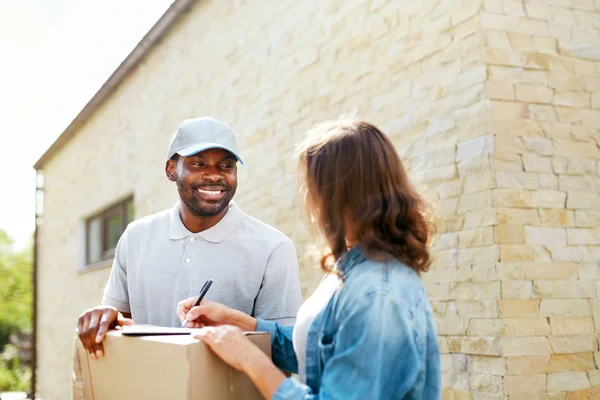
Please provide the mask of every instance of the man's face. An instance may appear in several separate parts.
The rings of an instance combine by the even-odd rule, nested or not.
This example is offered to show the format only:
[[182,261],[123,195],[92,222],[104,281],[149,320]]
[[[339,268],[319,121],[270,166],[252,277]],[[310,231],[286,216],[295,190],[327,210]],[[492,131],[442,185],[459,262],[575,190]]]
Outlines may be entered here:
[[217,215],[228,206],[237,189],[237,159],[230,152],[220,149],[209,149],[194,155],[186,157],[181,156],[176,159],[167,161],[167,174],[170,180],[176,181],[180,199],[194,215],[201,217],[209,217]]

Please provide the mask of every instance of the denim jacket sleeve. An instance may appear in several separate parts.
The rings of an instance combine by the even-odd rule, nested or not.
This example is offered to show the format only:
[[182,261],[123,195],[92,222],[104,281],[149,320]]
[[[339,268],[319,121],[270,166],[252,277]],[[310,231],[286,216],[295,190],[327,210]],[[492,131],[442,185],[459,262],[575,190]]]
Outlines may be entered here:
[[274,400],[293,399],[341,399],[345,400],[375,398],[386,398],[390,391],[394,391],[394,398],[403,398],[411,389],[424,365],[420,349],[425,338],[420,338],[415,332],[412,310],[389,294],[379,291],[373,291],[363,295],[351,304],[343,307],[338,314],[337,330],[330,339],[324,338],[318,344],[321,352],[331,352],[325,363],[318,393],[313,393],[310,387],[290,378],[286,379],[280,386],[273,397]]
[[281,326],[278,322],[257,318],[257,326],[256,330],[262,332],[269,332],[271,336],[271,345],[272,359],[275,365],[282,370],[294,373],[298,373],[298,368],[297,359],[293,347],[292,336],[293,326]]

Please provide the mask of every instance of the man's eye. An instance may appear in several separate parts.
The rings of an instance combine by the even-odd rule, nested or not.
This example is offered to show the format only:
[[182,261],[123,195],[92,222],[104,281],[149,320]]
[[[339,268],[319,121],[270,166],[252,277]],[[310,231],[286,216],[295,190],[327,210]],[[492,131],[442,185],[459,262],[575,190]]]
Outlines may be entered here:
[[192,165],[200,167],[204,166],[204,163],[200,162],[195,162],[193,163],[192,164]]
[[222,168],[226,169],[230,169],[234,167],[233,166],[232,164],[224,164],[226,165],[222,165]]

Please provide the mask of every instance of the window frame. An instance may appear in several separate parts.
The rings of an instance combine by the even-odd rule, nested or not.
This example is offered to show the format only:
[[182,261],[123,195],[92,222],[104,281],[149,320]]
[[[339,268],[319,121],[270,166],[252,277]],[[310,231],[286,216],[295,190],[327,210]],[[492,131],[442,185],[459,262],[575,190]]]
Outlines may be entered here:
[[[85,230],[84,240],[85,238],[84,270],[93,269],[93,268],[106,265],[108,261],[114,259],[116,247],[108,249],[108,228],[110,218],[117,216],[121,217],[121,232],[119,236],[123,234],[129,222],[134,220],[135,216],[135,204],[134,204],[132,217],[128,215],[128,205],[134,202],[133,196],[129,196],[108,206],[101,211],[87,217],[84,222]],[[90,227],[93,220],[100,218],[101,234],[100,244],[101,250],[101,254],[99,259],[94,261],[90,260]]]

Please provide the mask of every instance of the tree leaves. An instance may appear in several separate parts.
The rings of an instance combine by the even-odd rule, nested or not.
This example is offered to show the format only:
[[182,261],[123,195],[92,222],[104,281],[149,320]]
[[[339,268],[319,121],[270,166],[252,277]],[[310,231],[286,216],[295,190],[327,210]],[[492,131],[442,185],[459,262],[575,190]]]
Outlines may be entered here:
[[9,344],[10,335],[22,336],[31,334],[33,286],[32,281],[32,251],[30,247],[20,251],[14,249],[13,242],[4,230],[0,229],[0,392],[4,390],[20,390],[27,382],[28,371],[22,368],[15,346]]

